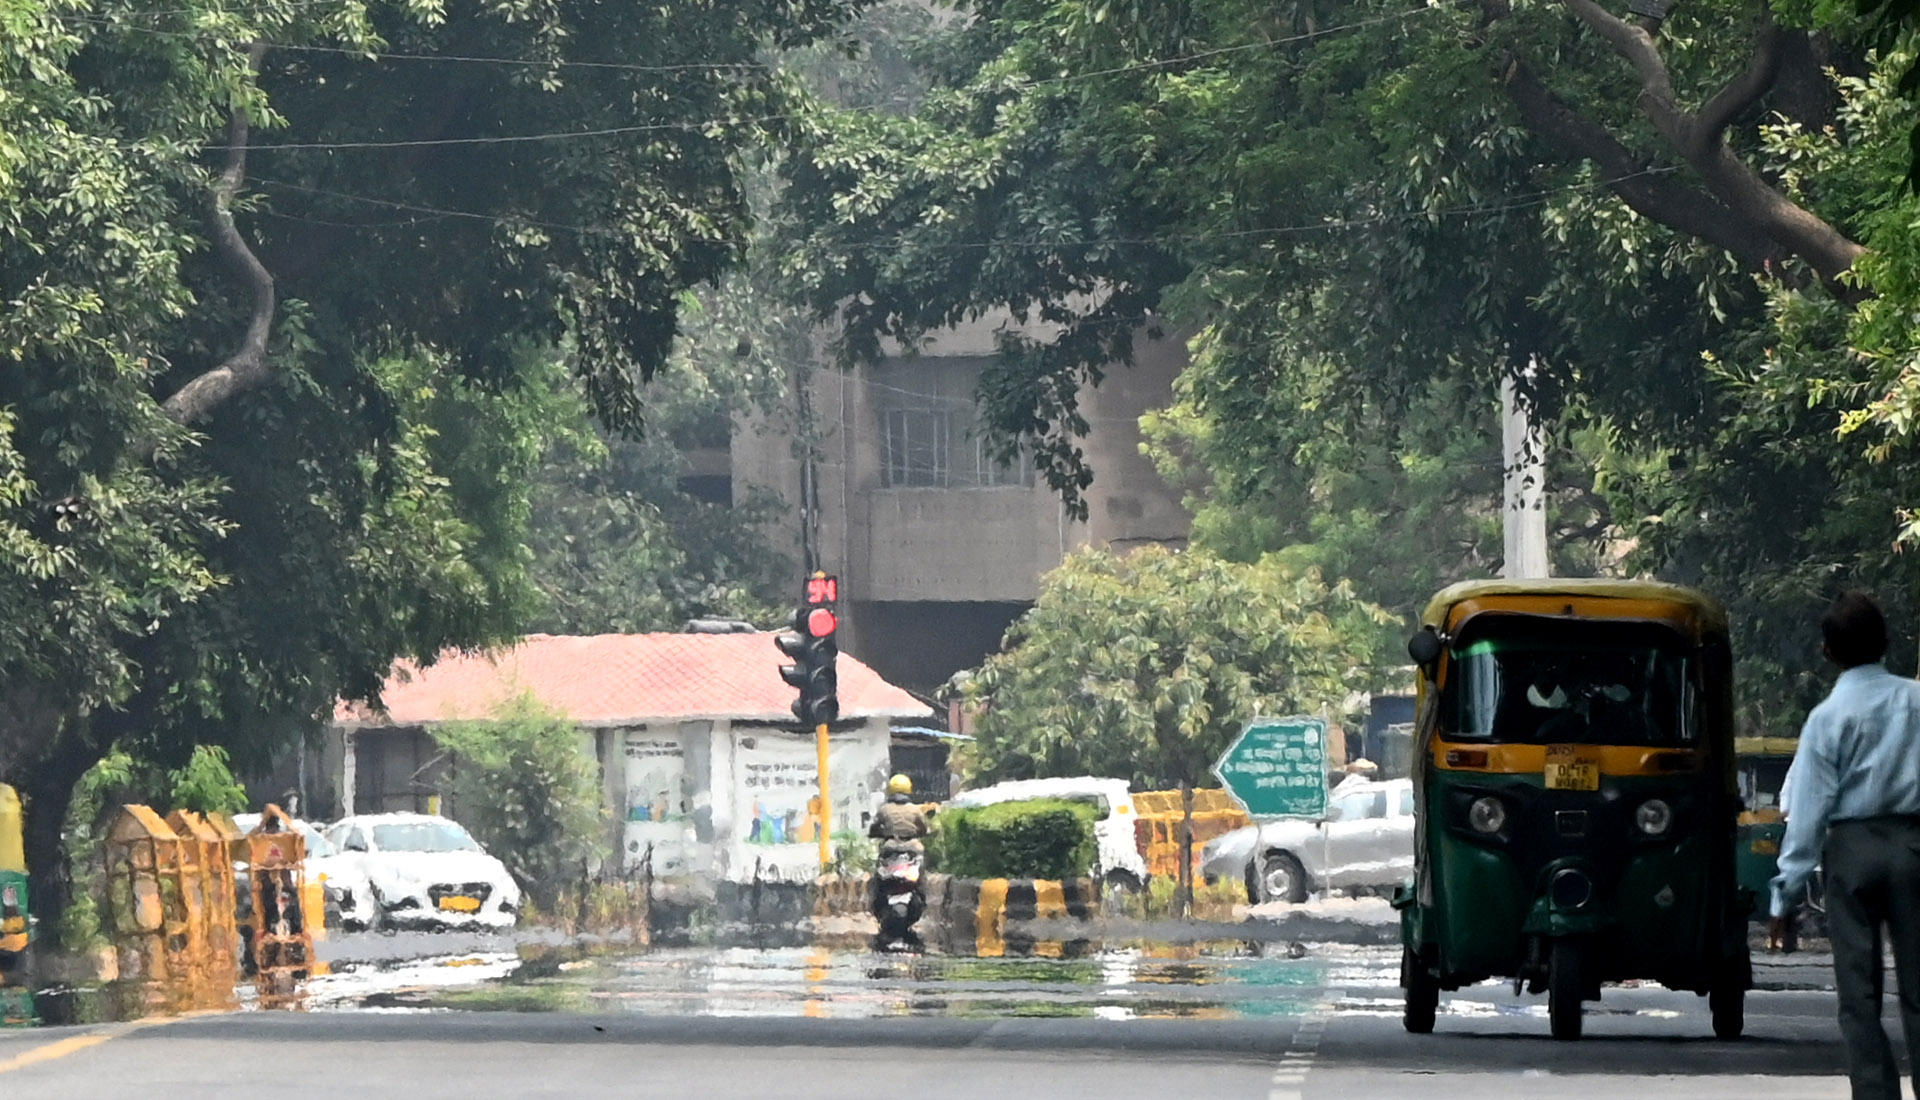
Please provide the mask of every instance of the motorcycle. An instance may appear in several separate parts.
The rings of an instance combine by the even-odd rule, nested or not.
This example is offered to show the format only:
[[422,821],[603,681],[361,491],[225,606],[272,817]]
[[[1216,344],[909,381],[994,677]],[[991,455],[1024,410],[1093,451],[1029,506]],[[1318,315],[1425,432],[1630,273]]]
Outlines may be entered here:
[[880,937],[883,942],[909,941],[913,938],[912,929],[924,912],[924,893],[922,884],[923,854],[911,847],[888,845],[882,848],[874,878],[872,911],[879,925]]

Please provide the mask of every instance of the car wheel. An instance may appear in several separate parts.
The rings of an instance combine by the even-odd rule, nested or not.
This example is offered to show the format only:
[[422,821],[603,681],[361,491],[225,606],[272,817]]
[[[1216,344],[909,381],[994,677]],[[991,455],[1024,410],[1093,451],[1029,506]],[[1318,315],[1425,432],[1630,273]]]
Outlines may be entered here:
[[1286,852],[1274,852],[1267,855],[1262,861],[1258,884],[1262,901],[1282,900],[1296,904],[1306,901],[1308,894],[1308,882],[1303,867],[1296,857]]

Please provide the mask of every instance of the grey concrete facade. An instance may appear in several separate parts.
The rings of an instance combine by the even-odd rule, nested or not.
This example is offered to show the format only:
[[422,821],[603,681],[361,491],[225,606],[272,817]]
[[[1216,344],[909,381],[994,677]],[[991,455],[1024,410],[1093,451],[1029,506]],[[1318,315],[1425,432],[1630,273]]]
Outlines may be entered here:
[[795,435],[809,417],[818,440],[811,491],[820,568],[842,577],[842,646],[894,682],[925,692],[994,651],[1006,626],[1037,599],[1040,577],[1082,546],[1184,545],[1191,526],[1177,488],[1168,484],[1141,453],[1140,414],[1170,404],[1174,379],[1187,362],[1185,340],[1178,335],[1136,335],[1133,366],[1111,368],[1102,384],[1080,395],[1090,431],[1081,445],[1095,473],[1086,521],[1074,521],[1028,463],[997,464],[982,437],[976,389],[1009,320],[988,318],[927,340],[913,357],[897,356],[846,374],[826,366],[812,372],[808,393],[793,395],[783,416],[741,421],[731,444],[734,499],[768,488],[790,503],[788,513],[771,533],[779,550],[802,562],[804,465]]

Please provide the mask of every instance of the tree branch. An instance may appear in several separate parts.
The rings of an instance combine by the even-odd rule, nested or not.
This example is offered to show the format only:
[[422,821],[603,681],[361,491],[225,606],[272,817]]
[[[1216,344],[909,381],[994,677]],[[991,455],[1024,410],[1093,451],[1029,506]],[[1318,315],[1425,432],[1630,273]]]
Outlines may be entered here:
[[[1642,81],[1641,103],[1650,120],[1672,141],[1678,144],[1690,137],[1683,132],[1669,133],[1667,128],[1681,113],[1668,69],[1650,33],[1644,29],[1615,17],[1592,0],[1562,0],[1580,20],[1612,46],[1616,53],[1628,61]],[[1647,110],[1648,106],[1665,109]]]
[[[237,229],[230,206],[245,180],[250,121],[244,108],[235,107],[229,116],[226,165],[211,189],[212,238],[215,251],[252,294],[252,309],[248,327],[240,345],[224,362],[187,382],[161,405],[166,416],[184,426],[202,420],[223,402],[262,383],[271,374],[267,353],[277,302],[274,279]],[[268,46],[262,41],[249,45],[249,66],[257,77]]]
[[1682,184],[1670,176],[1649,174],[1645,163],[1601,125],[1579,114],[1552,94],[1525,63],[1510,59],[1503,78],[1505,89],[1529,129],[1556,143],[1571,153],[1594,163],[1604,173],[1606,186],[1642,216],[1728,251],[1748,270],[1762,270],[1768,261],[1781,258],[1781,250],[1765,232],[1703,191]]
[[1697,141],[1719,144],[1731,123],[1771,89],[1779,72],[1784,35],[1767,12],[1756,48],[1747,67],[1702,106],[1696,117]]
[[1719,92],[1699,115],[1680,107],[1666,65],[1651,34],[1614,16],[1592,0],[1562,0],[1575,16],[1611,45],[1641,78],[1642,88],[1637,101],[1642,113],[1697,175],[1717,200],[1758,228],[1787,251],[1807,261],[1829,284],[1838,280],[1865,250],[1817,215],[1787,198],[1730,149],[1725,139],[1725,129],[1735,116],[1768,90],[1778,70],[1779,50],[1778,30],[1769,22],[1753,59],[1744,73]]

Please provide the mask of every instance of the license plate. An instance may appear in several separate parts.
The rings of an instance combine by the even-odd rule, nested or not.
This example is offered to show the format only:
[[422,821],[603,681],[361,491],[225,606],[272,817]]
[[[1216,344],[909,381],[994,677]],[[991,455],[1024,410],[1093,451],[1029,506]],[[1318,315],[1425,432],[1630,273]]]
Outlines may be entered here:
[[480,901],[475,898],[464,896],[448,896],[440,899],[438,905],[440,909],[461,912],[474,912],[480,908]]
[[1593,758],[1582,759],[1578,747],[1571,745],[1550,745],[1547,750],[1544,774],[1544,786],[1550,790],[1597,791],[1599,787],[1599,762]]
[[912,896],[911,894],[903,893],[888,896],[888,905],[900,905],[910,903]]

